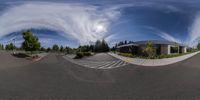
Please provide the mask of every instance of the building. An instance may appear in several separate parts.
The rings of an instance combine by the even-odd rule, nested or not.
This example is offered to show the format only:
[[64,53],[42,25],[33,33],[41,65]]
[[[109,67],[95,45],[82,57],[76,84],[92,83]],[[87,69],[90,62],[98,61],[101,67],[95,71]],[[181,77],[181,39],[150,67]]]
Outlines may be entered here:
[[[151,43],[152,41],[156,50],[156,55],[167,54],[182,53],[186,53],[191,50],[190,49],[190,48],[185,45],[174,42],[169,41],[165,41],[151,40]],[[139,41],[135,42],[128,44],[121,45],[117,47],[117,51],[123,53],[132,53],[134,55],[142,55],[144,54],[143,51],[146,47],[146,44],[149,42],[147,41]]]

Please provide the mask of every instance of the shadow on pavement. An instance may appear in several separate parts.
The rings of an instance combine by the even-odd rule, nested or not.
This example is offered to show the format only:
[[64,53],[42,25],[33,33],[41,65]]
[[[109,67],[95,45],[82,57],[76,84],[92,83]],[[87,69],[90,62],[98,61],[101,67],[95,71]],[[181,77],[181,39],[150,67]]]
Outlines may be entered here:
[[15,54],[11,54],[15,57],[20,58],[24,58],[31,57],[29,55],[22,53],[17,53]]

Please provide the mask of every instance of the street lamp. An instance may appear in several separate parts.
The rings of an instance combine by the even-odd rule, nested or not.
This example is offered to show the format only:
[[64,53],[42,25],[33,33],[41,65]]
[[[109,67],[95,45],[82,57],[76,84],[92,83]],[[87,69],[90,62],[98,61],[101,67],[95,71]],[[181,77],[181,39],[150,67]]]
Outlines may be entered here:
[[12,40],[14,41],[13,46],[14,44],[13,50],[13,54],[15,54],[15,38]]

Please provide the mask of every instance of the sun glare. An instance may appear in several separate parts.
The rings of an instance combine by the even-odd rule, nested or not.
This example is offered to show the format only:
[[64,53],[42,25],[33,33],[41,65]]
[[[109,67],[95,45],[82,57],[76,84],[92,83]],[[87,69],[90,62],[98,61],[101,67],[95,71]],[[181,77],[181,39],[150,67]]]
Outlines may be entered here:
[[101,32],[105,30],[105,27],[102,25],[97,25],[96,27],[96,31],[99,32]]

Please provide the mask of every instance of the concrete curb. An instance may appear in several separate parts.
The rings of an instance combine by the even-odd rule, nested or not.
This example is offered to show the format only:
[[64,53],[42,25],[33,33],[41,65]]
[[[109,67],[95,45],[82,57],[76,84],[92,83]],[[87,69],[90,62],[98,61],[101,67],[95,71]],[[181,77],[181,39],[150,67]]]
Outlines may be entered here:
[[197,52],[196,52],[189,54],[177,57],[170,58],[158,59],[149,59],[133,58],[125,57],[112,53],[107,53],[110,55],[114,57],[122,60],[129,63],[142,66],[162,66],[171,64],[179,62],[189,58],[199,53],[200,53],[200,51],[199,51]]
[[39,54],[40,56],[40,57],[36,59],[31,60],[34,62],[40,61],[42,59],[49,54],[47,53],[43,53]]

